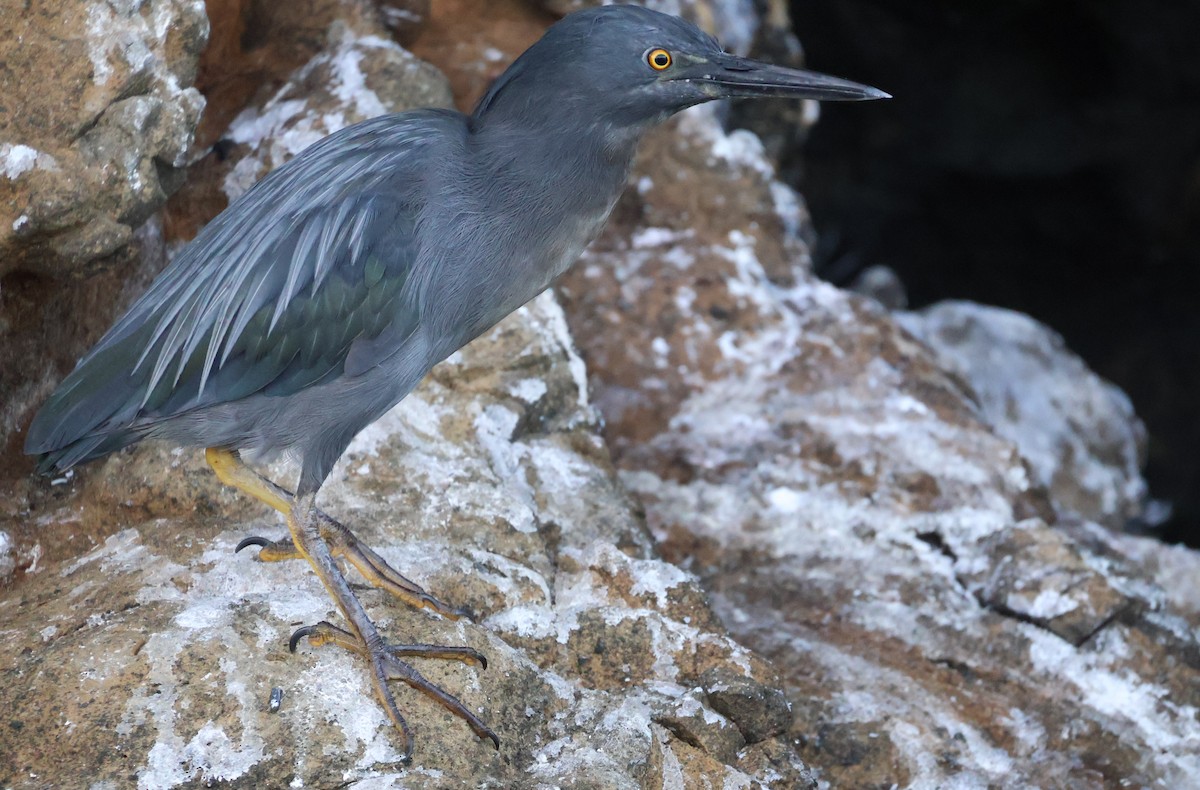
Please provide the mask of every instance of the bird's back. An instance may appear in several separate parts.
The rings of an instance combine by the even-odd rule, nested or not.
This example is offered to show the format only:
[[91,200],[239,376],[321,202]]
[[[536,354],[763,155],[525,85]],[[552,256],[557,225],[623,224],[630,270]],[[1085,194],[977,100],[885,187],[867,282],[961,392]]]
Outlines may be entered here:
[[[429,189],[426,168],[439,159],[438,147],[459,147],[466,132],[465,117],[451,111],[425,110],[371,119],[323,139],[263,179],[215,219],[177,257],[52,394],[35,417],[26,439],[25,452],[39,454],[42,471],[62,470],[181,423],[195,433],[205,411],[252,398],[284,399],[337,378],[362,374],[399,350],[419,325],[419,288],[412,273],[420,252],[418,226]],[[238,436],[213,437],[236,445]]]

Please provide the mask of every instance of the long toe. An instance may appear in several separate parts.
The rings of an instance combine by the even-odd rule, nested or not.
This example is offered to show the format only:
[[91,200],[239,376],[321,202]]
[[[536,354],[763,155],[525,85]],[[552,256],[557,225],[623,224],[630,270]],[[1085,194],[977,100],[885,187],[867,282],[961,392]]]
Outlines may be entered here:
[[[465,619],[475,622],[475,617],[468,609],[450,606],[428,593],[420,586],[397,571],[381,556],[363,542],[347,527],[321,510],[314,508],[313,515],[317,522],[321,538],[325,540],[333,556],[348,562],[372,585],[385,591],[415,608],[429,609],[452,620]],[[262,537],[254,536],[243,539],[235,549],[235,553],[251,546],[260,546],[258,557],[261,561],[272,562],[293,559],[304,559],[303,555],[290,539],[272,541]]]
[[393,657],[417,657],[450,660],[456,660],[469,665],[474,664],[483,669],[487,669],[488,663],[486,657],[478,651],[472,648],[463,646],[444,646],[425,644],[409,644],[393,645],[389,644],[384,647]]
[[[479,738],[491,740],[495,749],[499,750],[500,746],[499,736],[457,698],[429,681],[407,662],[402,661],[391,652],[395,649],[385,645],[379,656],[383,663],[383,667],[389,680],[400,680],[438,702],[451,712],[464,720]],[[437,658],[445,657],[441,655],[412,652],[406,655],[418,655]],[[447,649],[434,647],[434,651]]]
[[415,657],[458,661],[487,668],[487,660],[478,650],[463,646],[445,646],[426,644],[403,644],[393,645],[382,643],[373,648],[352,633],[325,621],[303,627],[294,632],[289,642],[289,649],[294,652],[300,640],[307,638],[313,646],[334,644],[363,656],[370,662],[373,685],[376,694],[392,721],[402,732],[406,746],[406,757],[411,754],[411,733],[406,722],[396,706],[386,681],[400,680],[430,697],[464,720],[479,738],[491,740],[495,748],[499,749],[499,737],[458,699],[424,677],[412,666],[401,658]]
[[333,555],[346,560],[370,583],[414,607],[430,609],[445,617],[455,620],[463,618],[474,621],[472,613],[464,608],[452,607],[426,592],[422,587],[399,573],[381,556],[358,538],[351,530],[322,512],[317,511],[321,534],[328,544]]

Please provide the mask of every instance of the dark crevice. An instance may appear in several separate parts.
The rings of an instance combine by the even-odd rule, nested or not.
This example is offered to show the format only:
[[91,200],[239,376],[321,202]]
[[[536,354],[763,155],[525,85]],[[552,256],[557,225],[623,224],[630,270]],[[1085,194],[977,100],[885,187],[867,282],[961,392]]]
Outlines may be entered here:
[[1094,628],[1075,643],[1075,647],[1081,647],[1091,641],[1109,626],[1115,622],[1121,621],[1125,620],[1125,614],[1140,611],[1140,607],[1132,604],[1116,610],[1106,618],[1099,623]]
[[931,659],[933,664],[945,667],[952,670],[961,676],[965,680],[972,683],[978,679],[978,673],[969,665],[961,661],[945,657]]
[[940,533],[933,531],[919,532],[915,535],[918,539],[936,549],[953,562],[957,562],[958,558],[951,548],[947,545]]
[[695,736],[684,728],[679,722],[671,718],[659,716],[654,716],[652,721],[668,730],[673,736],[684,743],[697,749],[703,752],[707,751]]
[[[978,591],[975,595],[976,599],[983,608],[1005,618],[1028,624],[1063,638],[1061,634],[1048,627],[1047,622],[1024,613],[1016,611],[1002,604],[987,600]],[[1080,643],[1074,643],[1076,647]]]

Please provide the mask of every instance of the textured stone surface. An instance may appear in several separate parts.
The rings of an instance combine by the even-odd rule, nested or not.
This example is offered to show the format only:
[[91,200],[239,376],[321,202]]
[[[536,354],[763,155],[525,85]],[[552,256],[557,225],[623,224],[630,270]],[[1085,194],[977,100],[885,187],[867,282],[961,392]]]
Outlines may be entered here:
[[284,84],[293,72],[326,48],[330,25],[338,19],[356,29],[371,29],[383,33],[382,10],[369,0],[293,0],[283,3],[266,0],[206,0],[205,4],[211,23],[210,41],[200,59],[196,84],[206,97],[205,114],[196,133],[196,147],[204,151],[218,141],[236,115],[249,103],[260,103]]
[[5,102],[0,123],[0,275],[19,267],[63,274],[112,253],[130,241],[134,229],[156,211],[181,182],[194,129],[204,102],[193,86],[199,54],[207,39],[208,23],[200,0],[135,0],[114,3],[86,0],[56,4],[25,4],[7,0],[0,16],[0,58],[5,64],[3,83]]
[[[415,763],[400,767],[391,733],[367,689],[361,662],[334,648],[285,650],[292,628],[333,614],[321,587],[302,564],[265,565],[230,551],[247,534],[284,535],[276,516],[219,487],[196,453],[143,446],[52,484],[23,478],[0,496],[0,601],[1,784],[33,787],[106,781],[113,786],[245,786],[595,787],[912,786],[1189,786],[1200,773],[1196,557],[1060,516],[1017,446],[992,432],[961,379],[877,306],[814,280],[808,272],[808,221],[800,198],[776,182],[768,153],[752,134],[723,132],[713,108],[693,112],[649,139],[611,227],[559,291],[590,368],[574,355],[558,303],[544,297],[438,369],[413,397],[358,438],[324,494],[323,505],[430,591],[480,614],[478,626],[410,611],[364,586],[360,595],[388,638],[470,644],[489,655],[488,670],[423,661],[420,668],[483,715],[505,742],[498,754],[435,704],[401,687],[396,694],[418,735]],[[365,104],[404,102],[380,87],[387,75],[430,74],[381,40],[377,17],[339,12],[343,25],[318,40],[233,126],[248,131],[192,173],[216,207],[244,182],[285,157],[329,115],[349,123]],[[443,59],[459,102],[545,21],[527,3],[507,0],[475,19],[454,2],[434,3],[422,54]],[[485,31],[461,49],[433,45],[473,26]],[[589,373],[605,434],[585,392]],[[274,687],[284,692],[278,713],[266,705]],[[608,458],[612,447],[623,470],[618,482]],[[445,91],[435,76],[419,90]]]
[[[23,3],[18,0],[0,0],[0,227],[0,449],[15,454],[14,432],[30,417],[30,409],[110,323],[126,280],[144,283],[161,259],[157,224],[143,225],[179,186],[191,156],[190,144],[205,101],[193,85],[209,27],[200,0],[66,0],[60,3]],[[77,287],[77,278],[87,274],[87,286]],[[9,462],[0,462],[0,477],[8,472]]]
[[[731,786],[806,787],[812,780],[782,733],[791,721],[777,673],[766,662],[730,639],[692,576],[658,559],[643,521],[615,477],[560,308],[548,294],[439,368],[403,405],[359,436],[322,493],[324,508],[348,521],[394,565],[443,598],[476,611],[480,624],[454,623],[410,611],[364,586],[363,602],[389,639],[473,645],[488,655],[487,671],[423,661],[421,671],[461,697],[499,732],[504,744],[499,754],[429,700],[399,688],[398,699],[418,735],[414,765],[399,766],[393,733],[368,690],[361,661],[336,649],[285,651],[287,635],[300,624],[335,616],[319,583],[301,563],[263,564],[231,550],[246,534],[282,535],[278,518],[218,485],[196,453],[145,445],[51,483],[27,481],[5,498],[0,555],[15,567],[17,582],[0,596],[6,639],[0,665],[10,669],[0,697],[13,738],[0,739],[0,785],[37,786],[44,777],[157,787],[224,781],[240,786],[329,785],[360,781],[439,787],[667,787],[713,781]],[[240,114],[230,128],[224,178],[208,180],[233,195],[315,138],[384,107],[445,102],[445,83],[406,53],[347,24],[333,27],[328,46],[263,103]],[[729,688],[755,691],[715,710],[713,677]],[[284,693],[278,713],[267,707],[273,687]],[[281,464],[272,473],[286,483],[293,472]],[[62,745],[53,755],[40,748],[50,738]],[[82,557],[75,546],[98,544]]]
[[235,146],[247,146],[249,151],[228,150],[226,156],[238,161],[222,186],[229,199],[236,198],[266,173],[320,139],[352,123],[405,108],[447,106],[451,98],[448,85],[440,73],[393,42],[372,32],[361,34],[341,23],[334,23],[329,33],[328,47],[299,69],[280,90],[262,105],[247,108],[234,119],[224,138]]
[[[444,365],[397,409],[359,436],[323,491],[324,507],[347,520],[397,568],[442,597],[475,611],[481,624],[455,623],[405,609],[374,589],[359,592],[371,615],[392,640],[473,645],[489,656],[487,671],[425,660],[421,671],[460,696],[496,729],[504,744],[498,753],[434,703],[400,687],[396,694],[418,737],[413,767],[400,767],[391,728],[369,691],[361,661],[337,648],[286,651],[287,635],[298,625],[334,616],[329,599],[303,563],[263,564],[232,550],[245,535],[285,533],[277,518],[221,490],[212,476],[188,479],[196,500],[164,503],[158,517],[140,518],[126,510],[126,527],[77,560],[43,566],[0,598],[5,640],[0,640],[6,736],[0,743],[0,784],[39,787],[38,776],[161,787],[229,779],[243,786],[324,786],[374,777],[432,786],[513,787],[517,786],[650,787],[662,776],[700,771],[718,782],[794,787],[803,773],[798,759],[784,756],[785,770],[763,768],[786,742],[742,747],[729,720],[711,706],[699,686],[711,676],[781,699],[770,666],[725,635],[693,577],[655,557],[650,537],[614,476],[557,303],[547,294]],[[170,486],[187,454],[151,446],[110,458],[95,474],[111,499],[136,499],[144,487]],[[41,518],[68,522],[89,508],[118,509],[111,500],[95,497],[94,478]],[[272,687],[284,690],[278,714],[266,708]]]
[[[262,9],[267,38],[252,49],[243,48],[240,28],[224,20],[215,26],[216,45],[229,52],[228,61],[210,64],[204,84],[214,92],[214,110],[208,117],[224,119],[226,126],[201,130],[202,138],[219,145],[194,167],[187,184],[168,205],[167,230],[171,238],[190,240],[204,223],[268,171],[322,137],[349,124],[388,112],[427,106],[448,106],[451,98],[445,76],[391,40],[379,18],[350,0],[323,0],[301,10],[282,3]],[[290,72],[280,73],[275,53],[287,53],[282,62],[296,65]],[[252,95],[258,98],[247,106],[243,103]],[[297,53],[309,55],[306,59],[296,59]],[[216,57],[206,52],[205,62]]]
[[[0,348],[0,389],[6,396],[0,409],[0,440],[9,446],[0,473],[10,468],[14,497],[0,505],[0,512],[14,513],[37,508],[57,495],[36,488],[28,477],[32,462],[20,455],[18,428],[27,423],[35,407],[126,304],[146,286],[165,261],[164,234],[170,239],[187,238],[265,172],[321,137],[345,125],[383,112],[448,103],[449,93],[442,75],[386,38],[380,22],[354,3],[314,2],[309,9],[330,28],[318,38],[328,49],[318,50],[280,86],[237,114],[226,135],[230,143],[189,169],[189,184],[178,193],[165,223],[153,220],[142,227],[124,265],[89,279],[60,301],[52,298],[55,291],[70,284],[18,277],[0,292],[12,309],[10,322],[0,322],[0,330],[10,333],[9,342]],[[312,46],[312,29],[285,15],[273,22],[270,29],[284,40],[260,45],[272,52],[290,42],[300,49]],[[28,560],[30,548],[37,540],[38,527],[17,520],[9,533],[17,553]],[[135,510],[147,516],[159,515],[163,493],[150,486],[141,490]],[[63,558],[88,544],[68,535],[50,543],[46,559]],[[115,527],[120,518],[99,508],[93,515],[97,535]],[[168,492],[172,500],[191,498],[189,482]],[[189,470],[192,477],[208,475],[201,462]],[[217,24],[216,30],[228,32],[228,24]],[[97,492],[106,491],[106,484],[97,484]]]
[[491,0],[487,5],[487,20],[482,24],[479,16],[480,6],[473,0],[437,0],[432,6],[428,20],[412,45],[412,51],[420,57],[436,65],[450,81],[456,108],[469,113],[494,79],[529,46],[537,40],[555,17],[527,0]]
[[419,36],[428,22],[432,11],[432,0],[379,0],[377,6],[387,28],[401,44],[409,44]]
[[982,417],[1000,435],[1014,442],[1031,465],[1036,481],[1047,488],[1057,509],[1062,512],[1122,529],[1141,517],[1148,490],[1140,472],[1145,460],[1146,433],[1126,394],[1090,371],[1081,359],[1069,351],[1058,334],[1026,315],[967,302],[945,302],[915,313],[899,314],[899,322],[934,350],[939,364],[967,382],[977,397]]
[[560,288],[624,482],[639,497],[664,555],[700,576],[725,624],[745,643],[771,656],[783,672],[794,714],[790,732],[817,776],[833,786],[1112,786],[1121,783],[1186,787],[1200,777],[1199,678],[1196,621],[1155,583],[1157,552],[1140,559],[1119,543],[1099,540],[1086,524],[1056,529],[1053,504],[1016,445],[991,431],[965,384],[878,305],[818,282],[807,270],[803,206],[773,179],[773,170],[752,136],[722,133],[712,112],[698,109],[647,142],[630,192],[609,229]]

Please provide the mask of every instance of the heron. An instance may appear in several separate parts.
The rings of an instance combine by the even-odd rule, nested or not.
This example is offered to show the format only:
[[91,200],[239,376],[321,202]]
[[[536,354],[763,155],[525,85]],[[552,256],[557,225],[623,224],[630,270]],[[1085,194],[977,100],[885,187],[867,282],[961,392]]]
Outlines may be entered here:
[[[372,118],[327,136],[260,180],[209,223],[172,261],[57,387],[32,420],[24,447],[45,474],[59,473],[147,438],[202,449],[219,480],[283,513],[290,534],[278,540],[248,536],[236,550],[256,546],[259,561],[307,560],[345,620],[342,627],[323,620],[295,631],[288,646],[334,644],[359,654],[367,663],[373,693],[397,730],[404,759],[411,759],[414,738],[388,684],[400,680],[439,702],[499,749],[499,736],[458,699],[421,676],[409,658],[449,659],[486,669],[486,657],[470,647],[386,643],[348,584],[340,560],[403,602],[454,619],[468,614],[439,600],[408,579],[315,503],[323,483],[356,434],[400,402],[437,364],[549,287],[573,263],[604,225],[625,185],[638,142],[648,130],[685,108],[718,99],[774,97],[848,101],[890,98],[879,89],[810,71],[779,67],[725,52],[716,39],[682,19],[629,4],[577,11],[562,18],[498,77],[469,115],[446,109],[421,109]],[[299,459],[299,474],[291,490],[267,478],[247,463],[282,452]]]

